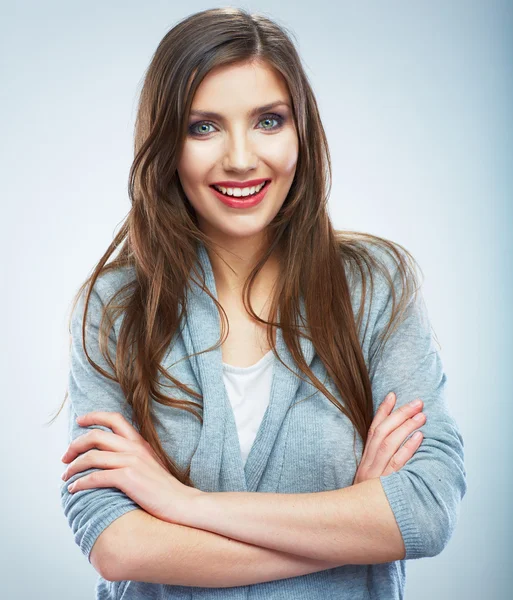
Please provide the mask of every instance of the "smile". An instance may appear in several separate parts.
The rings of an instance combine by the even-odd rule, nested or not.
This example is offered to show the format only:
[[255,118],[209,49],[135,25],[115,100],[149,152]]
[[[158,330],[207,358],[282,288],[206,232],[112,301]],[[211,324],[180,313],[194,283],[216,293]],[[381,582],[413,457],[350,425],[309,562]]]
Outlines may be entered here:
[[[268,181],[254,188],[228,188],[228,190],[232,191],[232,195],[224,193],[212,185],[210,187],[217,198],[223,202],[224,204],[233,208],[249,208],[255,206],[261,202],[265,196],[272,181]],[[253,194],[248,194],[245,196],[240,195],[242,190],[247,190],[256,189]],[[237,195],[233,195],[233,191],[236,191]],[[227,190],[227,188],[223,188],[222,189]]]

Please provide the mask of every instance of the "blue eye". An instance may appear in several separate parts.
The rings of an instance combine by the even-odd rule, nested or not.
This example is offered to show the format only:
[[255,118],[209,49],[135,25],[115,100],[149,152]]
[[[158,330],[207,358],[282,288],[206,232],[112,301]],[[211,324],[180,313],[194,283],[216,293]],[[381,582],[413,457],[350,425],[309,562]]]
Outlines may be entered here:
[[278,125],[274,127],[268,128],[263,128],[266,129],[270,129],[272,130],[277,129],[281,127],[284,121],[284,118],[279,115],[266,115],[268,116],[264,116],[264,118],[259,122],[261,123],[264,121],[277,121]]
[[[282,127],[285,120],[285,118],[277,114],[269,114],[263,116],[263,118],[258,122],[261,123],[264,121],[275,121],[278,123],[273,127],[263,127],[264,130],[274,131]],[[209,126],[213,127],[212,123],[205,121],[200,121],[190,125],[188,129],[189,135],[196,137],[204,137],[208,134],[213,132],[208,131],[201,133],[196,130],[197,127],[204,126],[209,127]]]
[[[199,134],[195,131],[194,130],[195,127],[202,126],[206,127],[211,126],[212,126],[210,123],[206,122],[197,122],[199,123],[192,124],[189,128],[189,132],[194,135],[201,135],[203,134]],[[206,133],[210,133],[208,130]]]

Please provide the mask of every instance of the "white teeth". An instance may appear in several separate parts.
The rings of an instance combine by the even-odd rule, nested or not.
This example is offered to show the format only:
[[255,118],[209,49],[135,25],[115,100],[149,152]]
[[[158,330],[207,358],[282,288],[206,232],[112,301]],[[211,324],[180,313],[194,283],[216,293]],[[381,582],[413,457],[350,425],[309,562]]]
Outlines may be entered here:
[[213,185],[216,189],[226,195],[237,197],[252,195],[256,193],[262,189],[266,182],[264,182],[257,186],[248,187],[244,188],[226,188],[221,186]]

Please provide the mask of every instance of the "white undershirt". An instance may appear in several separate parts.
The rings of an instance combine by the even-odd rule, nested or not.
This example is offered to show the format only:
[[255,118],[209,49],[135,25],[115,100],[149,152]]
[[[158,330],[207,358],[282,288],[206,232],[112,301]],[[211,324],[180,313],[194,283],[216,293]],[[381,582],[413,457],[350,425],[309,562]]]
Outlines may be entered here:
[[223,379],[233,411],[238,433],[243,462],[244,466],[269,402],[272,376],[272,368],[274,356],[272,349],[256,363],[248,367],[241,367],[233,366],[223,362]]

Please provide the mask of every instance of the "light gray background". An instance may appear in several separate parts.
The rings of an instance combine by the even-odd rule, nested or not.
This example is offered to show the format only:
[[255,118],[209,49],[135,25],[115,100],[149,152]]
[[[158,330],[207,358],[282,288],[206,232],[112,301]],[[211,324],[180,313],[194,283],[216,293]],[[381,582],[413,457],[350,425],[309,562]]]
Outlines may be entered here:
[[[329,209],[336,227],[368,231],[398,241],[413,253],[425,273],[424,294],[448,376],[448,401],[464,437],[469,489],[462,506],[458,528],[445,551],[435,558],[407,562],[407,599],[506,599],[513,583],[509,545],[512,536],[511,501],[511,384],[512,220],[512,44],[513,2],[502,1],[302,2],[283,0],[239,5],[265,13],[292,30],[319,103],[332,154],[334,177]],[[46,426],[65,394],[68,369],[68,320],[71,298],[105,250],[128,211],[127,180],[130,167],[136,102],[143,74],[160,39],[181,17],[222,3],[114,0],[110,2],[1,2],[2,234],[0,238],[3,330],[2,343],[1,519],[0,596],[7,599],[93,599],[96,573],[75,544],[60,506],[61,457],[67,446],[66,409],[51,427]]]

